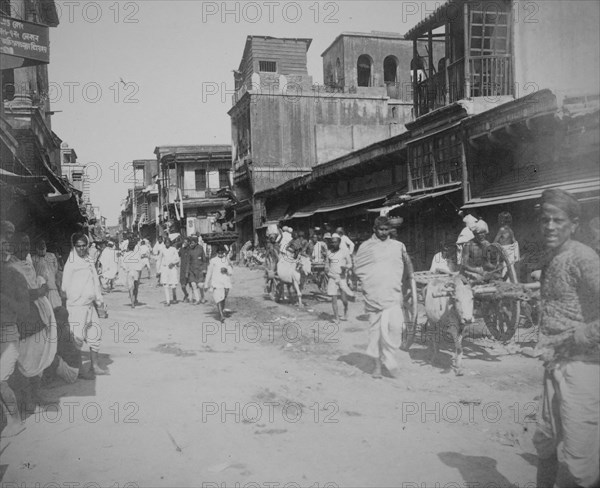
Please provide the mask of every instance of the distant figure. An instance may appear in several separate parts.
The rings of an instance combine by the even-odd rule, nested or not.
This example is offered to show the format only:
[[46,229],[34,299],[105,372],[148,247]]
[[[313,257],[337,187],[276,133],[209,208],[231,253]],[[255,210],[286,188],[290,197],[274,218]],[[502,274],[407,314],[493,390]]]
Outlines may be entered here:
[[190,240],[189,255],[188,282],[191,284],[193,296],[193,303],[197,305],[206,302],[204,295],[204,285],[207,266],[207,258],[203,247],[199,244],[199,240],[197,236],[191,236]]
[[211,259],[208,268],[205,284],[207,290],[210,286],[213,290],[213,298],[216,304],[220,320],[223,324],[225,320],[225,303],[232,285],[231,278],[233,271],[232,267],[227,257],[227,251],[223,245],[219,245],[217,249],[217,255]]
[[343,306],[343,313],[341,320],[346,321],[348,310],[348,291],[353,297],[353,294],[345,282],[347,277],[346,274],[352,267],[352,262],[351,257],[347,249],[341,247],[341,238],[338,234],[334,233],[331,240],[329,253],[327,253],[326,268],[325,270],[329,278],[327,288],[327,295],[331,297],[334,323],[338,324],[340,320],[338,309],[338,296],[340,296]]
[[[514,272],[516,265],[520,259],[520,254],[519,245],[515,237],[511,227],[512,223],[512,217],[510,213],[506,212],[501,212],[498,217],[499,230],[493,242],[500,244],[508,259],[509,266],[511,266]],[[503,264],[502,271],[503,275],[505,274],[506,268]]]
[[140,246],[136,245],[134,241],[130,239],[128,250],[123,255],[123,267],[126,273],[125,281],[128,291],[130,299],[130,304],[131,308],[135,308],[135,306],[139,305],[138,298],[139,284],[144,263],[141,257],[141,251]]
[[160,276],[161,270],[161,265],[162,253],[165,248],[162,236],[159,236],[156,242],[153,247],[152,251],[155,261],[155,265],[157,282],[156,286],[159,287],[161,284]]
[[188,284],[189,260],[189,244],[190,242],[188,236],[182,239],[182,244],[179,250],[180,265],[179,270],[180,283],[184,297],[183,300],[184,303],[189,303]]
[[107,291],[111,291],[114,285],[114,281],[117,276],[119,267],[118,266],[119,259],[113,242],[109,241],[100,256],[99,261],[101,268],[101,273],[100,277],[103,287]]
[[164,249],[162,249],[160,257],[160,277],[161,283],[164,289],[165,297],[165,306],[167,307],[171,305],[172,295],[174,303],[176,303],[176,289],[179,279],[178,267],[180,260],[178,251],[172,244],[170,238],[166,238],[164,241]]
[[[152,252],[150,248],[149,243],[146,239],[141,239],[137,246],[138,248],[142,266],[141,268],[141,272],[147,268],[148,272],[148,279],[152,278],[151,277],[150,256]],[[140,277],[141,280],[141,274]]]

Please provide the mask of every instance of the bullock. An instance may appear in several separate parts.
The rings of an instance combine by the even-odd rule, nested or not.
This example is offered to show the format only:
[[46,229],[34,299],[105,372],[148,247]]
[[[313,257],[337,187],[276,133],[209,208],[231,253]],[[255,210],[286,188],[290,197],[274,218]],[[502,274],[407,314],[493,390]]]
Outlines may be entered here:
[[291,298],[291,287],[293,286],[298,298],[298,305],[302,307],[302,294],[301,290],[303,282],[303,277],[310,273],[310,260],[307,265],[306,260],[300,258],[292,258],[289,254],[280,257],[277,263],[276,270],[278,291],[277,295],[281,297],[283,294],[283,286],[287,284],[288,294]]
[[454,339],[455,351],[453,365],[456,375],[462,375],[462,357],[463,353],[462,344],[464,327],[473,320],[474,297],[472,288],[462,280],[460,276],[456,275],[450,280],[435,280],[428,284],[425,294],[425,308],[428,321],[427,326],[427,333],[430,344],[433,348],[430,360],[433,365],[439,350],[439,344],[442,338],[448,334]]

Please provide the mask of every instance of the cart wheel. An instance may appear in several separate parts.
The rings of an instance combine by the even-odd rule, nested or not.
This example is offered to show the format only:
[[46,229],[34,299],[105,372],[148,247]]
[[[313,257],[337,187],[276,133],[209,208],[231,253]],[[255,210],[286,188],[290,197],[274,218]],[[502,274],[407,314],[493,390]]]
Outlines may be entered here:
[[[487,328],[495,339],[504,342],[510,341],[514,336],[520,320],[520,301],[513,298],[507,298],[491,301],[486,301],[483,305],[483,314]],[[518,284],[518,281],[514,267],[509,262],[508,258],[500,245],[496,243],[492,243],[488,249],[493,253],[493,257],[499,267],[504,267],[502,279],[507,282]]]

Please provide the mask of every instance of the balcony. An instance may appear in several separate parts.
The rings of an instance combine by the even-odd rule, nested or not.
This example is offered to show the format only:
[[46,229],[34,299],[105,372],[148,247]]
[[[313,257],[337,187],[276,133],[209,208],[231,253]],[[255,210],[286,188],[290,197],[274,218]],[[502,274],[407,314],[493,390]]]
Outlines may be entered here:
[[[204,190],[188,189],[182,189],[181,192],[184,201],[190,199],[207,199],[218,198],[218,192],[222,189],[208,189]],[[177,188],[171,187],[169,190],[169,202],[179,201],[179,193]]]
[[418,84],[417,95],[418,117],[436,109],[463,99],[470,99],[478,97],[485,97],[492,101],[498,97],[509,96],[513,95],[513,74],[510,54],[489,56],[471,56],[466,65],[464,57],[451,64],[445,69]]
[[413,41],[413,62],[411,66],[414,71],[421,70],[427,78],[414,84],[415,95],[414,106],[415,117],[421,116],[439,108],[466,99],[470,100],[483,99],[484,103],[473,104],[480,107],[504,103],[514,95],[513,55],[512,36],[512,0],[483,0],[479,2],[464,0],[449,0],[406,34],[405,38]]

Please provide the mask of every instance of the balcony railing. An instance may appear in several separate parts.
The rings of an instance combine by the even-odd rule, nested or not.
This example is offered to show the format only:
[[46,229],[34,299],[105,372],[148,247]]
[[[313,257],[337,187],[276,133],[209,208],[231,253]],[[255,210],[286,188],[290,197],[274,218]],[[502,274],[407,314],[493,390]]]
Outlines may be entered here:
[[[184,201],[188,199],[204,199],[217,198],[217,194],[222,189],[208,189],[204,190],[188,189],[182,189],[181,192]],[[173,202],[179,199],[179,193],[177,188],[171,187],[169,189],[169,201]]]
[[[418,117],[438,108],[465,98],[484,97],[499,97],[513,94],[513,78],[510,54],[490,56],[473,56],[469,58],[467,70],[465,67],[465,59],[461,58],[433,76],[419,83],[417,89],[417,101]],[[447,88],[447,79],[449,84]]]

